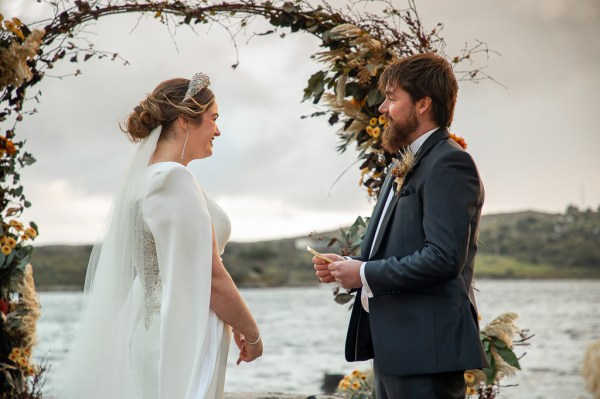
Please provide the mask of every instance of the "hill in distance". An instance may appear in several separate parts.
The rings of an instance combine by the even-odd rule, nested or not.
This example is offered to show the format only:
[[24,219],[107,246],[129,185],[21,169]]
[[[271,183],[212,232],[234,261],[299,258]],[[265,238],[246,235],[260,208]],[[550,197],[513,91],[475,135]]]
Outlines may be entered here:
[[[483,216],[480,225],[479,250],[476,260],[476,278],[600,278],[600,212],[590,210],[581,211],[571,205],[564,214],[552,214],[532,211],[487,215]],[[311,262],[311,256],[305,249],[307,245],[324,252],[336,252],[336,248],[327,248],[328,239],[339,233],[335,231],[308,236],[250,243],[229,242],[222,259],[236,283],[241,287],[305,286],[318,284]],[[92,245],[69,246],[64,245],[35,247],[31,261],[38,290],[82,290]]]

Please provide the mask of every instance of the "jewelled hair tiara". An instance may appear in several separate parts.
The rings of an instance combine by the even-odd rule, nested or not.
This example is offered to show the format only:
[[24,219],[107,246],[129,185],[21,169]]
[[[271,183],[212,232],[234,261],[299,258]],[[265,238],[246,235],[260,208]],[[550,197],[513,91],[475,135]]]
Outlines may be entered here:
[[200,72],[193,75],[192,79],[191,79],[186,93],[183,100],[186,100],[194,97],[197,93],[206,88],[210,85],[210,81],[209,77],[205,74]]

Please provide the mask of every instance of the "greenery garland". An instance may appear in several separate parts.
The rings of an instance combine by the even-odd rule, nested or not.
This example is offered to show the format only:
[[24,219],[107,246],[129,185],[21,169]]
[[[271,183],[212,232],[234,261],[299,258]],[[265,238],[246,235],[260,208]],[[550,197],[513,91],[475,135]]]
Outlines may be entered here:
[[[352,2],[345,8],[335,9],[324,0],[318,3],[305,0],[283,1],[240,0],[234,2],[167,0],[162,1],[110,0],[77,0],[71,3],[63,0],[38,0],[52,7],[55,15],[50,19],[26,25],[17,18],[8,19],[0,14],[0,121],[3,125],[0,137],[0,398],[28,398],[41,397],[35,386],[39,381],[39,367],[31,364],[29,355],[35,340],[35,324],[39,311],[29,259],[32,251],[31,241],[40,233],[34,222],[26,224],[19,220],[23,210],[31,205],[25,198],[19,171],[35,162],[33,156],[24,150],[24,143],[15,138],[15,129],[23,117],[35,113],[36,109],[25,109],[27,94],[59,60],[78,64],[94,58],[123,59],[117,54],[98,50],[84,36],[84,28],[90,23],[114,14],[136,14],[157,20],[173,29],[184,27],[195,28],[204,24],[219,24],[230,32],[233,45],[237,47],[234,38],[239,31],[246,29],[253,18],[262,17],[274,27],[260,35],[304,31],[321,39],[321,51],[311,55],[324,66],[309,78],[303,99],[321,105],[323,110],[310,117],[327,116],[330,124],[337,126],[340,143],[337,150],[344,153],[352,144],[357,147],[361,173],[360,184],[370,197],[377,198],[392,159],[381,147],[381,133],[387,121],[377,110],[383,99],[377,85],[381,71],[393,60],[416,53],[433,52],[444,54],[445,43],[440,35],[442,24],[428,31],[421,23],[413,0],[409,0],[406,10],[395,9],[391,0],[367,2],[378,6],[379,12],[364,12],[365,1]],[[486,43],[477,42],[449,59],[454,66],[469,64],[465,71],[454,69],[460,79],[476,81],[492,78],[470,64],[476,55],[489,55]],[[355,247],[366,224],[360,217],[345,238]],[[39,92],[29,98],[39,100]],[[77,68],[72,75],[78,75],[81,71]]]

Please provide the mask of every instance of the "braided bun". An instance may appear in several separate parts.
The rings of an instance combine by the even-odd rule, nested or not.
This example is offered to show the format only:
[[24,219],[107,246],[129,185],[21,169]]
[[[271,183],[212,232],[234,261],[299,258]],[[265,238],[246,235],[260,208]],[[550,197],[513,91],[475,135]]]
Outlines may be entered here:
[[172,122],[181,115],[193,123],[199,124],[202,120],[202,114],[214,100],[214,94],[207,88],[200,91],[194,97],[183,100],[189,84],[189,79],[176,78],[162,82],[137,106],[133,110],[126,119],[124,132],[128,135],[131,141],[138,142],[148,137],[153,130],[162,125],[163,132],[169,128]]

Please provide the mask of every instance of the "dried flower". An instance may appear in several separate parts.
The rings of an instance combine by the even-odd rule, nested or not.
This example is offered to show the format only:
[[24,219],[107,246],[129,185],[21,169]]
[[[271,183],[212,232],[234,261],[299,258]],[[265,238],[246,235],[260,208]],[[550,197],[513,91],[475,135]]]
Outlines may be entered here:
[[586,383],[586,390],[594,395],[594,398],[600,398],[600,338],[599,340],[594,341],[587,347],[581,370],[582,375]]
[[408,146],[403,150],[401,150],[402,159],[396,164],[392,170],[392,175],[397,178],[393,181],[396,185],[395,191],[395,195],[399,195],[405,177],[413,166],[415,158],[412,152]]

